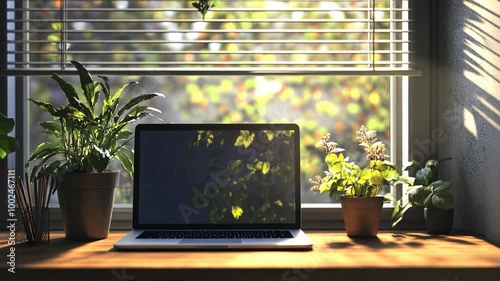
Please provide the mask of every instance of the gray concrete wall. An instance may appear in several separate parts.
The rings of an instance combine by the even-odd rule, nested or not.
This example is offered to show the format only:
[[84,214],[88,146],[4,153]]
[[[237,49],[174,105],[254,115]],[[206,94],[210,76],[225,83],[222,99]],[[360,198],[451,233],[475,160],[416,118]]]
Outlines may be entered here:
[[448,136],[445,142],[439,144],[439,157],[453,156],[453,160],[444,166],[443,176],[448,177],[453,183],[456,205],[454,228],[483,234],[495,243],[500,243],[500,74],[500,29],[500,0],[442,0],[439,4],[439,69],[438,86],[439,100],[438,109],[439,127],[445,129]]

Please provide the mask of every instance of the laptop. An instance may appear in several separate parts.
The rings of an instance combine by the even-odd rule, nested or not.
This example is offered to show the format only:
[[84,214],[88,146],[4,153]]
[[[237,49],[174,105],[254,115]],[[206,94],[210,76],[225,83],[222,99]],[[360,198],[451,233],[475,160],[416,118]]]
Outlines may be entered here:
[[295,124],[245,124],[138,124],[135,130],[133,221],[133,230],[113,245],[118,250],[136,249],[312,249],[312,242],[301,229],[299,127]]

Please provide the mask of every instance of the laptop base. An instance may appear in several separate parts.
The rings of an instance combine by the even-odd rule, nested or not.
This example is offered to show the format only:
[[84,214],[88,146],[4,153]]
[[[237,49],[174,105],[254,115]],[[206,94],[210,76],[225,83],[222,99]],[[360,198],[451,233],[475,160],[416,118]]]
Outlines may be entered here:
[[114,244],[114,248],[118,250],[167,250],[190,249],[222,249],[269,250],[311,250],[313,243],[302,230],[290,230],[294,238],[223,238],[217,239],[213,238],[201,239],[190,239],[186,238],[182,239],[140,239],[136,238],[145,230],[133,230]]

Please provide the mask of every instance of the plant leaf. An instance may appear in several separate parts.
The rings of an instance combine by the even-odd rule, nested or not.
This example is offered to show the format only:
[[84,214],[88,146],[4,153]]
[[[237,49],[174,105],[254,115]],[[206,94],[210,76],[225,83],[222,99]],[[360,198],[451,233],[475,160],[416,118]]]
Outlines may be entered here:
[[394,196],[392,193],[387,193],[384,195],[384,199],[394,202],[396,202],[397,204],[398,201]]
[[125,169],[129,174],[132,179],[134,178],[134,170],[133,163],[131,159],[128,155],[123,152],[119,151],[118,150],[115,154],[116,157]]
[[418,170],[422,168],[422,165],[415,160],[412,160],[406,164],[403,168],[403,170],[407,170],[412,167]]
[[47,158],[54,155],[64,151],[62,147],[59,143],[49,142],[44,142],[39,145],[35,150],[31,156],[29,157],[28,162],[39,159]]
[[334,154],[329,154],[325,156],[325,162],[331,172],[336,173],[341,171],[343,167],[343,163],[341,159],[339,158],[343,157],[342,153],[338,154],[340,155]]
[[106,170],[109,163],[112,157],[110,151],[106,149],[102,149],[97,146],[98,145],[93,145],[93,151],[90,155],[89,153],[88,159],[93,168],[98,172],[101,173],[105,170]]
[[[128,101],[124,106],[119,109],[118,108],[117,115],[118,117],[123,115],[125,111],[129,110],[130,109],[140,103],[147,100],[157,97],[164,97],[164,94],[154,93],[152,94],[146,94],[135,97]],[[131,82],[129,85],[132,84]]]
[[270,163],[268,162],[263,162],[262,168],[262,172],[263,174],[267,174],[269,172],[270,168]]
[[[86,115],[91,119],[95,118],[94,117],[93,113],[87,106],[82,103],[76,91],[72,85],[67,82],[57,74],[55,73],[53,74],[52,74],[51,78],[59,84],[59,86],[66,96],[67,99],[70,105],[82,112]],[[53,115],[55,114],[50,113]]]
[[137,115],[126,115],[123,119],[119,121],[119,123],[125,125],[133,122],[137,120],[139,120],[147,116],[151,116],[156,117],[151,114],[146,112],[144,112]]
[[430,168],[432,169],[437,168],[438,164],[439,166],[439,161],[434,159],[431,159],[426,162],[425,167]]
[[103,80],[104,81],[99,84],[101,84],[101,88],[104,94],[105,103],[106,102],[111,103],[111,97],[109,81],[108,77],[104,76],[97,76]]
[[204,21],[206,15],[211,8],[216,6],[219,4],[219,0],[209,1],[211,0],[199,0],[195,2],[192,2],[192,6],[197,9],[200,14],[202,15]]
[[66,97],[71,104],[74,100],[79,100],[78,94],[77,93],[73,86],[56,73],[51,74],[51,79],[57,82],[59,86],[66,96]]
[[328,180],[330,181],[322,182],[319,188],[320,193],[323,193],[325,191],[331,190],[331,189],[333,182],[334,181]]
[[239,159],[232,162],[229,167],[233,173],[235,175],[240,173],[244,167],[244,162],[241,160]]
[[61,135],[61,126],[59,123],[52,121],[43,121],[45,122],[40,122],[39,124],[43,129],[44,127],[43,133],[52,135],[58,137],[62,136]]
[[239,219],[243,213],[243,209],[241,207],[237,206],[232,206],[232,214],[235,219]]
[[255,135],[254,133],[251,133],[247,130],[242,130],[241,129],[240,134],[237,138],[234,145],[237,146],[243,146],[246,148],[248,148],[253,142]]
[[434,195],[433,193],[429,193],[425,198],[423,201],[423,206],[427,207],[428,208],[432,207],[433,206],[432,202]]
[[400,183],[404,184],[407,184],[411,186],[415,185],[415,178],[413,177],[409,177],[404,175],[400,175],[398,178],[398,180],[393,183],[396,184]]
[[365,182],[371,178],[371,170],[368,168],[362,169],[358,176],[359,178],[360,183],[364,183]]
[[450,158],[439,159],[438,162],[440,164],[443,162],[453,159],[452,157],[448,157]]
[[17,140],[14,138],[10,136],[0,135],[0,159],[4,159],[7,155],[17,150],[19,146]]
[[15,125],[15,122],[13,118],[9,118],[5,116],[6,115],[0,113],[0,135],[6,135],[12,131]]
[[437,193],[442,193],[447,192],[450,190],[451,186],[451,182],[449,181],[438,180],[434,182],[428,187],[430,188],[432,192]]
[[14,119],[6,116],[0,113],[0,159],[4,159],[8,154],[13,152],[19,147],[17,140],[13,137],[7,135],[13,130],[15,123]]
[[71,62],[76,68],[80,78],[80,82],[81,88],[86,99],[90,110],[94,113],[95,105],[99,97],[100,83],[93,81],[92,77],[85,67],[79,62],[73,60]]
[[427,197],[431,192],[424,186],[415,186],[415,187],[411,189],[408,193],[408,198],[411,203],[419,206],[423,206],[425,205],[425,201]]
[[41,101],[30,98],[28,100],[32,102],[43,110],[47,112],[53,116],[54,115],[56,111],[55,107],[50,104],[46,102]]
[[408,203],[404,205],[402,209],[400,208],[398,213],[396,214],[393,213],[393,215],[392,219],[396,219],[395,220],[392,224],[392,227],[394,227],[403,219],[404,215],[412,206],[410,203]]
[[432,205],[439,209],[446,210],[450,209],[454,207],[454,199],[451,193],[440,193],[438,194],[434,194],[434,196],[432,196]]
[[57,118],[61,118],[66,119],[70,118],[82,120],[84,119],[86,115],[81,111],[74,107],[72,105],[57,109],[53,116]]
[[121,131],[116,134],[116,140],[122,140],[131,138],[133,134],[133,132],[127,129],[122,129]]
[[137,81],[133,81],[122,85],[113,95],[111,98],[111,101],[112,103],[118,100],[121,96],[121,95],[126,88],[131,85],[139,83]]
[[418,185],[423,185],[427,186],[432,178],[433,174],[431,169],[427,167],[424,167],[416,172],[415,179],[415,184]]
[[370,182],[376,185],[382,185],[384,182],[384,178],[381,172],[377,170],[372,170],[371,173]]

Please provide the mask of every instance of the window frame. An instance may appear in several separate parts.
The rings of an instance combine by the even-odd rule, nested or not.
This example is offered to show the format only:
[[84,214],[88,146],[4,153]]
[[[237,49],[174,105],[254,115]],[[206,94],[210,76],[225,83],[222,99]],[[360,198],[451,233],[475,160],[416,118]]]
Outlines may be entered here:
[[[412,158],[412,152],[422,148],[415,145],[415,140],[432,140],[432,130],[438,127],[438,114],[436,108],[438,99],[436,74],[437,70],[437,23],[438,15],[437,4],[430,0],[413,1],[413,16],[416,22],[414,30],[415,36],[414,50],[418,55],[415,59],[415,66],[422,74],[417,77],[411,77],[391,76],[391,85],[396,85],[401,89],[402,84],[407,83],[408,87],[407,92],[391,91],[391,135],[397,136],[391,144],[393,156],[397,165],[400,167],[404,161]],[[340,204],[311,204],[302,204],[302,223],[304,229],[340,229],[344,228]],[[16,137],[21,140],[21,148],[15,154],[16,170],[24,174],[24,162],[26,158],[28,149],[26,144],[22,140],[29,130],[28,124],[29,114],[26,101],[27,91],[23,90],[20,95],[16,90],[15,101]],[[113,211],[112,229],[132,229],[132,209],[130,204],[115,204]],[[406,216],[405,221],[399,224],[398,229],[412,229],[422,227],[422,213],[409,211]],[[391,227],[391,216],[393,209],[392,205],[386,204],[383,209],[381,221],[381,228],[386,229]],[[62,229],[62,221],[59,208],[51,208],[50,217],[50,224],[52,229]],[[29,77],[15,76],[16,89],[27,88]],[[0,193],[0,208],[4,211],[7,207],[7,189]],[[7,95],[0,95],[0,112],[7,113]],[[0,89],[8,93],[8,76],[0,76]],[[1,161],[0,170],[0,179],[7,179],[6,161]],[[429,147],[430,156],[434,155],[436,144],[430,142]],[[4,66],[8,57],[2,55],[0,62]],[[402,188],[394,190],[398,196],[402,193]],[[2,220],[6,221],[6,212],[2,212]],[[3,37],[6,30],[2,29],[0,33]],[[2,4],[1,9],[6,9],[6,4]],[[407,107],[403,107],[406,102]]]

